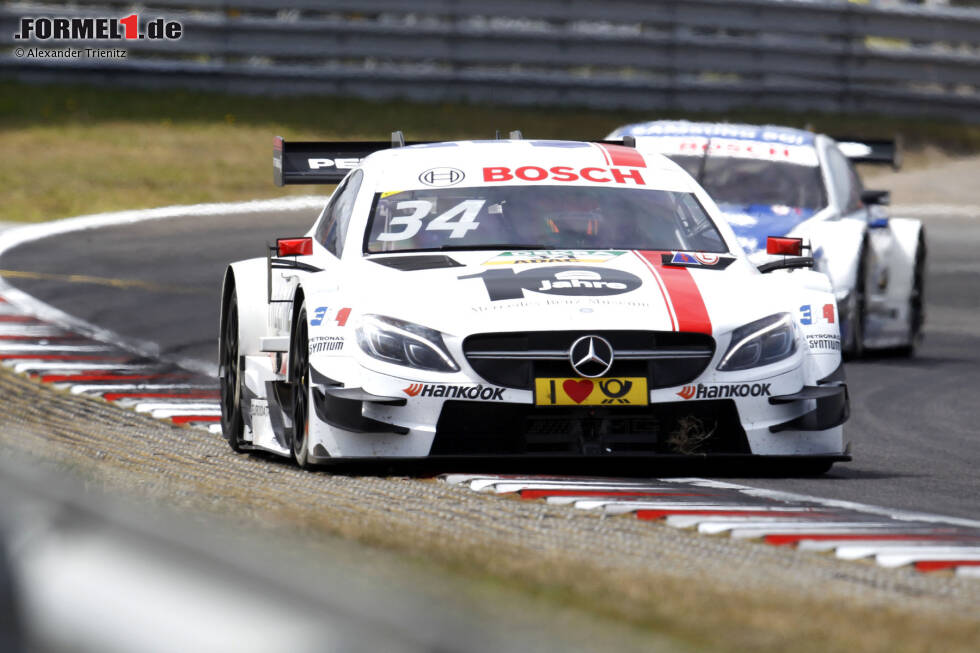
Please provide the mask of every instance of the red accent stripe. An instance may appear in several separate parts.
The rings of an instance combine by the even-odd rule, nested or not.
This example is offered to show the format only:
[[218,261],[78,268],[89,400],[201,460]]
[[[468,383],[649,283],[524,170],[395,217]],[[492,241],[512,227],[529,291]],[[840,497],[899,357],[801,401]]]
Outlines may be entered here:
[[[947,540],[970,539],[970,538],[954,534],[907,533],[897,534],[870,533],[858,534],[853,533],[843,534],[815,533],[789,533],[785,534],[770,534],[763,537],[763,541],[772,545],[793,545],[802,540],[878,541],[929,540]],[[815,523],[814,528],[820,528]]]
[[646,168],[645,160],[640,152],[633,148],[620,145],[615,145],[599,144],[599,147],[605,151],[609,156],[613,165],[618,166],[637,167]]
[[614,497],[624,496],[637,497],[649,496],[654,497],[677,497],[712,496],[708,494],[645,491],[590,490],[564,490],[542,489],[519,490],[520,498],[529,499],[534,499],[550,497],[578,496],[587,497],[605,496]]
[[211,415],[207,416],[185,415],[177,416],[169,418],[176,424],[185,424],[191,422],[220,422],[221,418],[220,416],[215,416]]
[[669,509],[642,509],[635,512],[637,518],[647,520],[661,519],[668,516],[677,515],[731,516],[762,517],[802,517],[819,518],[822,513],[814,511],[787,511],[779,512],[760,510],[737,511],[720,509],[716,510],[711,509],[697,510]]
[[105,381],[123,381],[153,379],[187,379],[192,376],[189,374],[158,374],[154,375],[140,374],[133,375],[127,374],[103,374],[99,373],[87,374],[82,374],[74,375],[41,375],[40,380],[47,383],[74,381],[98,382]]
[[45,324],[33,316],[16,315],[0,315],[0,322],[21,323]]
[[711,323],[704,300],[690,270],[684,267],[662,266],[662,251],[638,251],[638,255],[648,262],[658,272],[669,295],[677,317],[677,331],[703,333],[712,335],[712,328]]
[[110,357],[94,355],[78,355],[56,354],[0,354],[0,360],[16,360],[20,359],[35,360],[93,361],[120,362],[132,359],[132,356],[122,356]]
[[915,569],[921,572],[929,572],[964,566],[980,566],[980,561],[976,560],[927,560],[923,561],[916,561],[914,564]]
[[183,393],[147,393],[129,392],[107,393],[101,396],[108,401],[116,401],[123,398],[175,398],[192,399],[219,398],[220,395],[218,391],[194,391]]
[[656,269],[650,264],[648,260],[641,255],[639,251],[633,250],[633,252],[650,271],[656,282],[660,291],[671,322],[671,327],[674,332],[678,330],[671,302],[663,283]]

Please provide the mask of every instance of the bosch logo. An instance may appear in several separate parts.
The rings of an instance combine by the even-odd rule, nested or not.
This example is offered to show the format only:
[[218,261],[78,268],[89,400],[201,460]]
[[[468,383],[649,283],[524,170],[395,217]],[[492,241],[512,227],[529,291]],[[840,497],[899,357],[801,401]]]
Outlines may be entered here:
[[584,377],[591,378],[601,377],[608,372],[612,365],[614,358],[612,345],[605,339],[599,336],[590,335],[579,338],[572,345],[569,351],[569,360],[575,372]]
[[465,174],[460,169],[445,167],[428,169],[419,176],[419,181],[427,186],[436,187],[446,187],[455,185],[465,178]]

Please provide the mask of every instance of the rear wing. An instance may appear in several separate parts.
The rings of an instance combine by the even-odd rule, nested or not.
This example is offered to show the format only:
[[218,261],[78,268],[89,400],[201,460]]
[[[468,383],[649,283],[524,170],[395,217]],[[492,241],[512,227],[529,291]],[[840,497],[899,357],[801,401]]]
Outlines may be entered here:
[[854,163],[889,165],[896,171],[901,168],[902,162],[901,139],[897,134],[894,139],[888,140],[857,139],[843,137],[835,139],[841,152]]
[[[409,145],[429,144],[433,141],[406,142],[401,131],[392,132],[392,141],[287,142],[280,136],[275,137],[273,154],[274,182],[276,186],[291,184],[336,184],[343,180],[349,171],[359,166],[362,159],[377,151]],[[635,147],[635,138],[626,135],[622,140],[596,141],[600,143],[617,144]],[[509,132],[509,139],[519,140],[524,138],[519,130]],[[502,137],[498,131],[497,138]]]
[[391,142],[379,141],[300,142],[287,142],[280,136],[275,137],[273,154],[274,182],[276,186],[291,184],[335,184],[340,182],[349,171],[357,167],[362,159],[374,152],[406,145],[401,132],[393,132]]

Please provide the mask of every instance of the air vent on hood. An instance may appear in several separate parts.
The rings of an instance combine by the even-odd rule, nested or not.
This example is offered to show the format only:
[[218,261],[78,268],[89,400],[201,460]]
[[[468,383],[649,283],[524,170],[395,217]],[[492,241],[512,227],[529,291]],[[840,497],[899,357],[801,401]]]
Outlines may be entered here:
[[377,258],[371,258],[373,262],[403,271],[412,271],[432,269],[458,267],[462,267],[463,265],[447,255],[419,255],[415,256],[401,256]]

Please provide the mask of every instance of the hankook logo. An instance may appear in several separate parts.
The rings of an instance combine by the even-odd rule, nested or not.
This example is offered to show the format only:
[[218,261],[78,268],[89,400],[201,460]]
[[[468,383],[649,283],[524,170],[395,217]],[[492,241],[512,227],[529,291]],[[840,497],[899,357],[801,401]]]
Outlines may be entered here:
[[436,187],[447,187],[457,184],[465,178],[465,174],[460,169],[446,167],[428,169],[419,176],[419,181],[427,186]]
[[608,372],[612,365],[614,358],[613,348],[607,340],[599,336],[592,335],[579,338],[572,345],[569,351],[569,359],[573,369],[581,376],[589,378],[601,377]]

